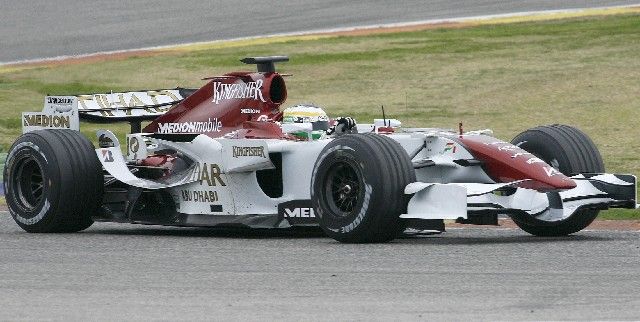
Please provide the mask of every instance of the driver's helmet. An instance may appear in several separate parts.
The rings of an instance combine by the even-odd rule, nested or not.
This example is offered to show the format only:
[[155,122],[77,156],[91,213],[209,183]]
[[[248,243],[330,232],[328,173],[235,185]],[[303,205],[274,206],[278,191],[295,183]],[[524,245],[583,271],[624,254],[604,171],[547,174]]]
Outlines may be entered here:
[[323,109],[312,104],[299,104],[288,108],[283,111],[283,118],[282,123],[311,123],[313,131],[327,131],[329,128],[329,118]]
[[[283,124],[302,123],[310,123],[312,126],[312,132],[300,131],[291,132],[289,133],[301,139],[310,139],[315,140],[320,139],[326,136],[326,132],[329,128],[329,118],[323,109],[312,104],[299,104],[288,108],[283,111],[283,117],[282,122]],[[309,138],[309,133],[311,134],[311,138]]]

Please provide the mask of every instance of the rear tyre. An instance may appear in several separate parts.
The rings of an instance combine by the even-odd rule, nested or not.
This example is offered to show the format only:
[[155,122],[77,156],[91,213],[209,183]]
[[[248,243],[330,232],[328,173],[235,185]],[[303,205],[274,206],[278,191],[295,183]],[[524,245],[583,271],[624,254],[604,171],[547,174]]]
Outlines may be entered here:
[[[605,170],[601,155],[592,140],[583,132],[576,128],[570,126],[555,124],[556,125],[540,126],[525,131],[513,138],[512,143],[535,155],[567,176],[583,173],[603,173]],[[526,220],[521,220],[515,217],[512,218],[519,227],[528,233],[539,236],[562,236],[578,232],[591,224],[598,214],[598,210],[584,209],[575,212],[567,217],[551,221],[538,219],[533,217]]]
[[70,130],[40,130],[21,135],[12,146],[8,155],[4,171],[4,181],[7,205],[12,216],[18,225],[27,232],[40,233],[67,232],[76,232],[86,229],[93,223],[91,216],[98,213],[103,194],[103,177],[102,168],[91,142],[79,132]]
[[320,226],[328,236],[345,243],[367,243],[386,242],[396,237],[404,228],[399,217],[406,209],[408,199],[404,193],[405,186],[415,181],[415,173],[408,155],[399,143],[386,136],[374,134],[352,134],[341,136],[335,139],[324,148],[316,161],[312,175],[311,198]]

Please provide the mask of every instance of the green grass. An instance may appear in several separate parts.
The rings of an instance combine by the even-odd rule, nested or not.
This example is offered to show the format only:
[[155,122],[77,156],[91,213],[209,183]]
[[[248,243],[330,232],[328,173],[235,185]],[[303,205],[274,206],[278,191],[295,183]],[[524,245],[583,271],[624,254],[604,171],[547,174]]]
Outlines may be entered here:
[[637,210],[625,209],[611,209],[613,210],[601,211],[597,219],[608,220],[636,220],[640,219],[640,217]]
[[[40,110],[44,94],[63,94],[171,87],[197,87],[205,83],[201,78],[240,69],[251,70],[254,66],[244,66],[237,60],[247,56],[287,54],[292,61],[277,65],[279,72],[295,74],[287,82],[289,97],[284,107],[301,102],[312,102],[325,107],[332,116],[353,115],[362,123],[380,116],[380,106],[384,104],[387,115],[402,120],[405,126],[425,126],[454,128],[462,121],[466,129],[492,128],[498,137],[508,140],[523,130],[540,124],[563,123],[579,127],[591,136],[600,149],[609,172],[640,173],[640,128],[636,124],[640,118],[640,15],[619,15],[528,23],[506,24],[454,29],[443,29],[364,36],[339,36],[314,40],[294,40],[270,44],[166,53],[153,57],[135,57],[112,61],[39,68],[0,73],[0,152],[5,151],[20,132],[19,112]],[[609,211],[606,216],[637,218],[635,212]],[[91,136],[100,125],[83,126],[83,132]],[[127,130],[126,124],[115,127],[121,133]]]

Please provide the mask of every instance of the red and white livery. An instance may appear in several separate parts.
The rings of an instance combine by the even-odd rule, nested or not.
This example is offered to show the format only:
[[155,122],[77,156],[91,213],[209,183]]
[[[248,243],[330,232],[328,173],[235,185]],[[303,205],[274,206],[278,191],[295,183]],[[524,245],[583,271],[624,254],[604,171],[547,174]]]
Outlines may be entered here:
[[[182,226],[240,226],[266,228],[318,225],[331,237],[343,242],[385,242],[406,230],[444,230],[443,220],[449,219],[468,224],[497,224],[498,215],[508,215],[524,230],[535,235],[556,236],[576,233],[589,225],[603,208],[636,208],[636,179],[634,175],[605,174],[602,158],[592,141],[581,130],[565,125],[542,126],[524,131],[509,143],[493,137],[490,130],[464,132],[430,128],[402,128],[397,120],[380,119],[371,124],[359,124],[349,132],[332,131],[329,135],[313,135],[314,127],[306,123],[283,124],[280,107],[288,97],[284,76],[276,72],[273,64],[289,60],[285,56],[244,58],[241,62],[258,65],[258,72],[235,72],[206,79],[208,83],[196,90],[178,88],[117,93],[46,97],[43,112],[23,114],[24,134],[16,140],[9,153],[4,174],[7,204],[16,223],[29,232],[70,232],[85,229],[95,221],[107,221]],[[130,122],[132,132],[123,140],[107,129],[97,132],[98,149],[79,132],[80,120],[100,123]]]

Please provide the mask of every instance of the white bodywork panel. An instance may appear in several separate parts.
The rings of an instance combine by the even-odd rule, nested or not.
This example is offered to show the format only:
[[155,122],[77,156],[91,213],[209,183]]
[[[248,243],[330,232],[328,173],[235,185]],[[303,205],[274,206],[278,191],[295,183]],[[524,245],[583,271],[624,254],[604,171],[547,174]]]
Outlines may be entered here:
[[464,186],[452,184],[426,184],[423,188],[416,192],[409,202],[407,208],[407,213],[400,216],[402,218],[435,219],[448,219],[467,218],[467,191]]
[[[238,215],[276,214],[280,203],[292,200],[308,200],[310,196],[311,173],[315,162],[315,158],[330,140],[306,141],[301,142],[277,140],[239,139],[211,138],[205,135],[198,135],[192,142],[173,142],[149,138],[143,134],[133,134],[128,136],[127,148],[130,161],[144,158],[155,150],[171,148],[184,154],[194,161],[195,165],[178,180],[173,181],[169,184],[145,179],[138,178],[128,170],[119,147],[97,149],[98,155],[106,170],[117,179],[130,185],[147,189],[162,189],[167,188],[178,206],[178,212],[186,214]],[[277,198],[271,198],[264,193],[257,182],[256,171],[275,168],[269,157],[270,152],[281,152],[282,158],[283,195]],[[107,162],[103,154],[111,153],[119,162]],[[138,142],[136,152],[132,151],[131,145],[134,140]]]
[[46,96],[42,112],[22,112],[22,129],[23,133],[44,129],[70,129],[79,131],[78,99],[74,96]]
[[[129,185],[149,189],[166,189],[176,203],[178,212],[183,214],[206,215],[273,215],[278,213],[278,205],[295,200],[309,200],[311,179],[314,165],[321,151],[332,139],[324,139],[305,141],[211,138],[205,135],[198,135],[190,142],[174,142],[153,138],[148,134],[132,134],[127,136],[127,161],[132,162],[143,159],[159,150],[170,148],[189,158],[193,162],[189,168],[164,182],[138,178],[129,170],[116,137],[108,131],[104,131],[114,140],[116,146],[97,149],[97,154],[105,169],[117,179]],[[596,181],[617,185],[634,185],[611,175],[603,175],[586,178],[582,176],[572,177],[578,185],[575,189],[560,192],[560,200],[565,200],[560,207],[550,203],[548,194],[515,186],[528,180],[500,183],[493,182],[478,165],[461,165],[460,160],[472,160],[473,156],[461,145],[451,138],[451,132],[434,129],[421,132],[396,133],[389,136],[401,144],[416,164],[423,162],[425,166],[416,169],[417,182],[405,186],[405,194],[411,195],[406,214],[402,214],[400,218],[435,219],[466,219],[469,211],[505,209],[521,210],[545,220],[562,220],[584,204],[615,201],[610,198],[600,198],[604,194],[591,182]],[[268,153],[280,153],[282,160],[282,196],[270,198],[259,185],[256,172],[275,168]],[[501,195],[494,192],[511,186],[515,192],[509,195]]]
[[100,141],[104,136],[109,139],[113,146],[96,149],[96,153],[106,171],[118,180],[132,186],[149,189],[163,189],[186,184],[198,180],[196,173],[197,167],[194,165],[179,175],[173,176],[169,180],[162,182],[137,177],[130,171],[122,154],[120,145],[118,139],[111,131],[105,130],[100,130],[96,133]]
[[[277,214],[278,204],[291,200],[308,200],[310,196],[310,189],[309,185],[316,155],[318,155],[327,142],[323,141],[299,142],[275,140],[264,140],[270,152],[282,152],[282,165],[283,193],[281,197],[271,198],[264,193],[258,184],[255,172],[248,172],[235,173],[228,175],[232,192],[236,199],[236,215],[255,214]],[[253,144],[256,140],[227,140],[241,146]]]
[[[602,197],[608,193],[597,188],[594,181],[617,186],[635,186],[635,177],[633,182],[626,182],[611,174],[603,174],[588,178],[581,175],[572,176],[578,187],[564,191],[545,193],[523,188],[517,188],[514,193],[506,196],[492,193],[499,189],[510,186],[516,186],[526,180],[498,184],[454,183],[444,184],[416,182],[408,185],[405,189],[405,194],[413,194],[408,205],[407,214],[402,214],[400,218],[439,219],[467,219],[467,211],[472,210],[517,210],[521,210],[541,220],[550,221],[557,221],[567,218],[581,207],[586,205],[615,202],[615,199],[608,197]],[[560,197],[554,203],[549,194],[556,194]]]
[[410,184],[405,187],[405,194],[413,195],[408,204],[407,214],[402,214],[400,218],[439,219],[448,219],[467,218],[467,208],[468,198],[476,196],[488,194],[498,189],[510,186],[516,185],[527,180],[520,180],[508,183],[483,184],[479,183],[450,183],[446,184],[415,182]]

